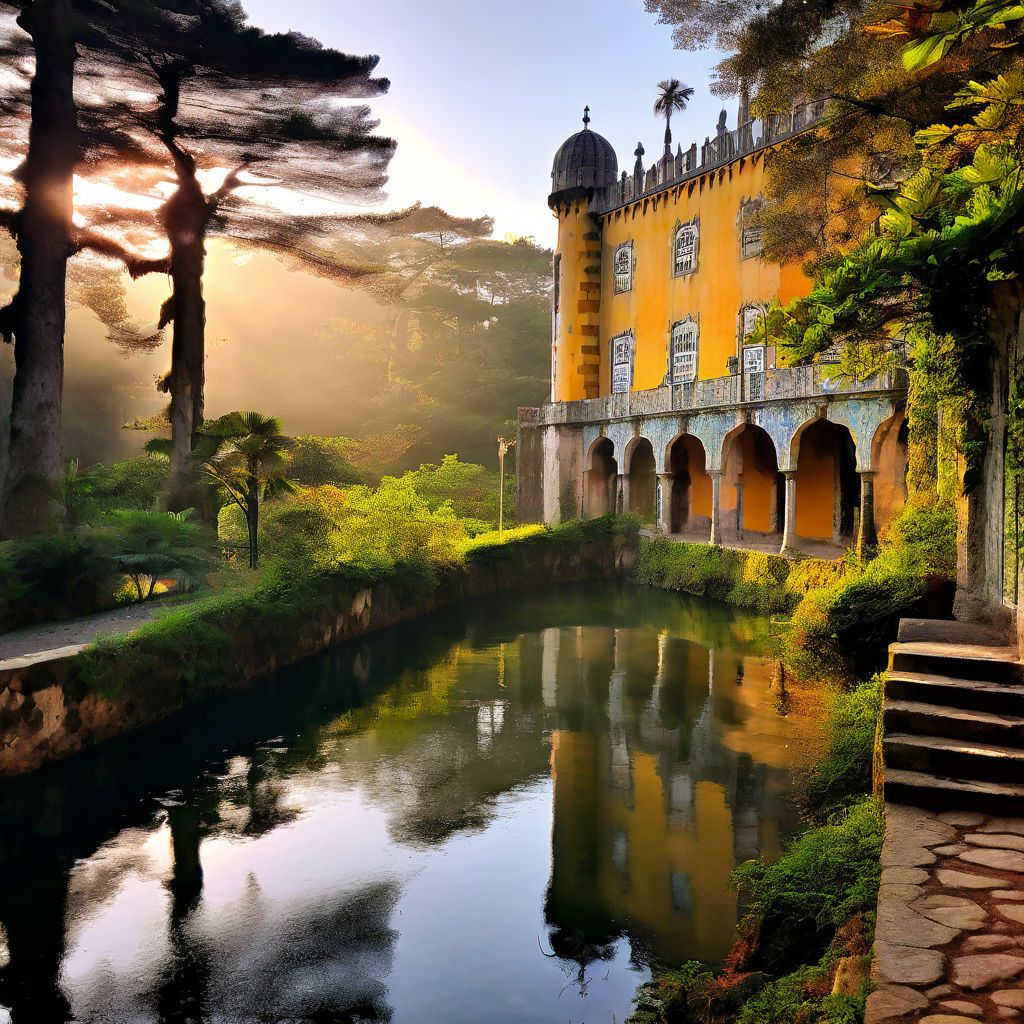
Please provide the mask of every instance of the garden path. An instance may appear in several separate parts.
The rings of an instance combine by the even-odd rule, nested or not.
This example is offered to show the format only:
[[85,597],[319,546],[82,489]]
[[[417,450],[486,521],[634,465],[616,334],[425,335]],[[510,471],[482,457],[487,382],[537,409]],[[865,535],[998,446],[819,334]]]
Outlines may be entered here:
[[19,667],[32,662],[51,660],[76,654],[101,634],[122,634],[130,632],[152,619],[158,611],[168,606],[165,601],[158,600],[134,604],[74,619],[40,624],[0,635],[0,670]]

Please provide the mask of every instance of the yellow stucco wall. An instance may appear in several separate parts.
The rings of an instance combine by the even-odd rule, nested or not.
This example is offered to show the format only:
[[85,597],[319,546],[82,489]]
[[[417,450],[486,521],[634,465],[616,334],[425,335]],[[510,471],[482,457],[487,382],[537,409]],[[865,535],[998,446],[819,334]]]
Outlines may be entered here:
[[566,401],[598,396],[600,348],[599,339],[601,245],[597,220],[588,212],[586,201],[570,204],[558,210],[558,237],[556,251],[558,306],[553,341],[554,401]]
[[795,528],[798,537],[831,540],[833,536],[837,485],[837,443],[834,431],[818,429],[814,425],[805,431],[800,441],[796,483]]
[[[633,328],[635,335],[633,390],[660,387],[668,369],[671,324],[691,316],[699,322],[698,378],[705,379],[727,375],[726,358],[737,354],[739,310],[751,302],[787,301],[808,292],[810,285],[798,265],[781,268],[757,258],[741,259],[739,215],[741,200],[760,195],[763,176],[763,154],[746,158],[600,217],[601,223],[600,394],[610,392],[609,339]],[[696,271],[683,276],[673,276],[673,240],[677,225],[695,220],[700,229]],[[613,254],[618,245],[633,242],[634,267],[632,291],[616,295],[613,286]]]
[[736,434],[728,444],[721,490],[721,514],[730,527],[736,525],[737,484],[742,482],[742,531],[771,532],[775,527],[772,510],[776,498],[778,474],[771,442],[766,436],[758,438],[753,429],[748,427]]

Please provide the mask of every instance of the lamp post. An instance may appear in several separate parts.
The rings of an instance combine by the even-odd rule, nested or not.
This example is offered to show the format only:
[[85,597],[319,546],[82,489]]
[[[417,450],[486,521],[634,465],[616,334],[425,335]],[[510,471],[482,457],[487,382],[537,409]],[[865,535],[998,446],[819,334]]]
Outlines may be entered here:
[[515,443],[515,439],[507,439],[503,437],[498,437],[499,477],[499,544],[503,539],[503,512],[504,490],[504,463],[505,457],[508,451]]

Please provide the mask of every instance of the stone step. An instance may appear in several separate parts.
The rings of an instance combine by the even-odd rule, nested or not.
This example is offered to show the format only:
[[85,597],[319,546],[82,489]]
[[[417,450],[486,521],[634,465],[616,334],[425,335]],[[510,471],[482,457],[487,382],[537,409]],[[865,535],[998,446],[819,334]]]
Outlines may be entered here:
[[887,699],[913,701],[927,704],[1013,716],[1024,716],[1024,686],[1009,683],[950,677],[932,673],[890,669],[886,679],[885,691]]
[[891,644],[889,650],[889,668],[893,671],[926,673],[964,679],[1004,682],[1021,682],[1021,666],[1016,647],[966,643],[943,643],[931,641],[910,641]]
[[901,642],[914,642],[963,643],[975,645],[1002,646],[1011,642],[1005,631],[987,624],[954,620],[948,620],[917,618],[902,618],[899,623],[897,640]]
[[885,775],[885,797],[887,801],[931,809],[948,810],[952,807],[960,807],[995,815],[1016,816],[1024,815],[1024,785],[976,781],[939,777],[927,773],[887,768]]
[[883,713],[886,734],[908,733],[988,742],[1024,750],[1024,717],[1016,715],[1004,715],[917,701],[893,699],[886,697]]
[[886,768],[916,771],[946,777],[977,781],[988,781],[1013,783],[1024,779],[1024,750],[997,744],[938,736],[897,733],[885,736],[883,742]]

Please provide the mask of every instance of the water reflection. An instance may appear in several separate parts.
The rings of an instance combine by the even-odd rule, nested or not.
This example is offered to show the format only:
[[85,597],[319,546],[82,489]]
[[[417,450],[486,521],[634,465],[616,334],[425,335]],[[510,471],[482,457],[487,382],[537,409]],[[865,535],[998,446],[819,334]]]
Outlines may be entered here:
[[770,623],[660,593],[588,587],[492,603],[443,615],[306,662],[244,695],[205,705],[157,728],[0,788],[0,1015],[18,1024],[55,1021],[249,1021],[548,1022],[624,1019],[632,991],[653,959],[719,961],[729,945],[738,909],[729,876],[736,861],[773,852],[796,823],[785,797],[791,769],[805,757],[814,731],[805,693],[790,691],[785,708],[772,693],[773,663],[760,654]]

